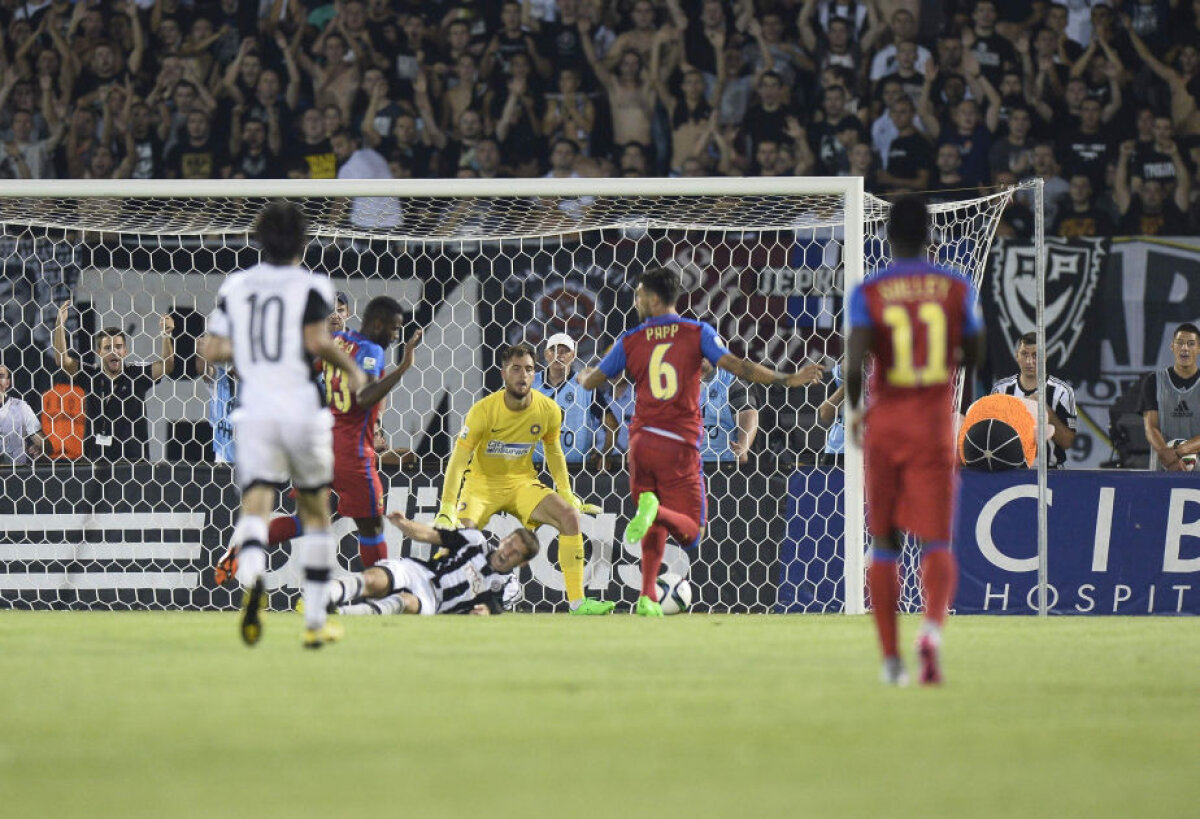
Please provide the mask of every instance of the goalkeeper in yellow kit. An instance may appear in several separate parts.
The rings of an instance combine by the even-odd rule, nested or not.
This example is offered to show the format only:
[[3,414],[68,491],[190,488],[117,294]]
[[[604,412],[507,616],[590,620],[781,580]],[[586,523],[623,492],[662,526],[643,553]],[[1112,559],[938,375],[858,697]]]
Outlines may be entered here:
[[[554,400],[532,389],[536,364],[533,350],[523,344],[507,347],[500,356],[504,388],[476,402],[469,410],[446,469],[439,511],[434,524],[436,528],[481,527],[497,512],[508,512],[530,529],[547,523],[559,531],[559,559],[572,615],[602,615],[610,613],[616,604],[583,597],[584,550],[579,513],[597,514],[601,508],[581,502],[572,492],[560,438],[562,412]],[[546,464],[557,491],[542,484],[532,464],[532,452],[539,441],[543,444]]]

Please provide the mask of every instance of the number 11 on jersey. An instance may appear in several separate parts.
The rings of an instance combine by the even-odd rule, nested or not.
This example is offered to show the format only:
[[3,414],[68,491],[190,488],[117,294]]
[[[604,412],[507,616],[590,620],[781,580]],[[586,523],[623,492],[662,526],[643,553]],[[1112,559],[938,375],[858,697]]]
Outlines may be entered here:
[[[947,361],[947,318],[943,307],[939,302],[927,301],[917,304],[917,318],[921,326],[914,329],[908,308],[900,304],[890,304],[883,309],[882,319],[892,332],[893,365],[886,374],[888,383],[900,387],[913,387],[947,383],[949,376]],[[915,331],[923,331],[925,336],[926,363],[919,370],[915,364]]]

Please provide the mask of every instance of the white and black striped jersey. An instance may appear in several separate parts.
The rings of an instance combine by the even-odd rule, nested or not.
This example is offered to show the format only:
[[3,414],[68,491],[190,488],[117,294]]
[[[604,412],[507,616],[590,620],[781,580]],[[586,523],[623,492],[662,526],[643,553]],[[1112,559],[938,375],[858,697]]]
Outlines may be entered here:
[[[1076,430],[1077,416],[1075,397],[1072,387],[1062,380],[1051,376],[1046,379],[1046,401],[1048,406],[1066,426],[1072,430]],[[1018,374],[997,381],[992,388],[992,394],[1004,394],[1036,400],[1036,388],[1026,391],[1020,384]],[[1047,465],[1053,468],[1062,466],[1066,460],[1066,452],[1056,442],[1051,449],[1050,459]]]
[[486,535],[477,529],[466,528],[453,531],[441,531],[442,547],[451,553],[437,560],[421,561],[431,573],[431,580],[438,603],[437,614],[468,613],[478,604],[488,605],[494,612],[498,610],[507,585],[516,582],[513,573],[501,573],[492,568],[487,558],[499,547],[499,538],[493,535]]
[[318,389],[312,357],[305,350],[303,329],[306,324],[325,320],[333,309],[335,290],[328,279],[296,266],[277,266],[263,263],[229,276],[219,290],[216,309],[208,318],[207,330],[211,335],[229,338],[233,344],[234,363],[241,380],[239,417],[276,419],[321,409],[324,404]]

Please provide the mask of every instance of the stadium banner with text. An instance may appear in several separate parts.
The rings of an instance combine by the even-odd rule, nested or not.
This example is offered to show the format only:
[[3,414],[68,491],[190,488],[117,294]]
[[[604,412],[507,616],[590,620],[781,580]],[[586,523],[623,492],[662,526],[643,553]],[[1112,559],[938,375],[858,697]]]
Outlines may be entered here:
[[[1049,554],[1050,610],[1059,614],[1200,614],[1200,482],[1188,473],[1150,473],[1142,471],[1057,470],[1050,473]],[[954,610],[961,614],[1029,614],[1037,612],[1036,481],[1030,470],[993,474],[963,471],[955,524],[955,547],[961,574]],[[790,478],[787,534],[780,548],[778,611],[842,611],[843,588],[828,578],[841,577],[844,519],[841,505],[842,469],[799,470]],[[906,548],[903,608],[913,610],[918,605],[913,550]]]
[[[1096,376],[1099,368],[1099,347],[1094,342],[1101,332],[1103,321],[1100,286],[1109,244],[1107,239],[1065,239],[1049,237],[1046,241],[1046,260],[1045,329],[1047,367],[1049,372],[1068,381],[1078,381]],[[1036,256],[1034,245],[998,240],[992,250],[989,269],[980,292],[981,308],[986,320],[991,366],[998,377],[1015,368],[1015,347],[1021,335],[1036,330]]]
[[[1142,471],[1056,471],[1049,476],[1048,608],[1055,614],[1200,614],[1200,482],[1189,473],[1150,473]],[[956,520],[955,544],[960,566],[960,581],[954,609],[959,613],[1029,614],[1037,611],[1036,481],[1028,470],[994,474],[964,472]]]
[[[1067,380],[1075,390],[1079,420],[1076,440],[1067,458],[1070,467],[1097,467],[1114,455],[1110,435],[1110,410],[1122,395],[1135,389],[1145,372],[1171,364],[1170,333],[1179,323],[1200,321],[1200,241],[1192,237],[1168,238],[1048,239],[1046,275],[1047,364],[1050,374]],[[980,296],[989,334],[989,370],[995,379],[1016,371],[1014,353],[1016,338],[1034,328],[1033,246],[998,240]]]
[[[839,241],[833,235],[813,234],[802,241],[782,233],[776,241],[742,241],[735,235],[659,231],[626,232],[600,243],[585,235],[582,242],[540,242],[533,252],[498,254],[475,268],[483,284],[479,308],[479,322],[483,328],[485,348],[495,352],[501,345],[523,342],[536,346],[540,357],[543,340],[562,331],[577,339],[579,361],[592,364],[628,328],[637,324],[632,291],[640,271],[658,264],[678,273],[683,291],[679,306],[684,315],[713,323],[734,352],[757,360],[802,361],[815,336],[835,337],[842,293]],[[492,372],[489,383],[499,385],[498,373]],[[815,346],[826,349],[824,340]]]
[[[0,606],[22,608],[232,608],[237,602],[236,590],[215,586],[212,568],[232,533],[239,496],[228,465],[147,464],[99,466],[56,464],[36,468],[15,468],[0,475]],[[777,597],[773,573],[783,535],[783,479],[716,471],[708,477],[710,526],[697,553],[669,543],[663,568],[690,578],[696,592],[693,611],[768,612]],[[639,552],[619,540],[633,503],[581,518],[588,556],[585,580],[590,595],[633,605],[640,587]],[[553,529],[543,526],[538,533],[544,549],[521,574],[524,590],[523,610],[549,611],[566,609]],[[386,510],[431,523],[438,507],[441,473],[385,472]],[[289,607],[294,600],[302,576],[287,547],[270,550],[267,583],[274,607]],[[578,475],[573,489],[584,499],[628,498],[628,478],[623,472]],[[358,566],[353,520],[337,518],[333,526],[343,568]],[[385,526],[390,555],[428,558],[430,547],[405,540],[393,526]],[[501,536],[517,526],[516,520],[500,514],[487,527]],[[291,512],[291,501],[284,500],[281,512]]]

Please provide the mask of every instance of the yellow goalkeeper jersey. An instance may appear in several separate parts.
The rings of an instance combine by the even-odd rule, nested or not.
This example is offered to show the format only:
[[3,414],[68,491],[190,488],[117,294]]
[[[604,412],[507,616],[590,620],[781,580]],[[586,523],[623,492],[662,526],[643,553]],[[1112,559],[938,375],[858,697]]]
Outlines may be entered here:
[[457,447],[465,447],[473,454],[469,468],[472,474],[489,479],[528,477],[537,473],[532,464],[532,453],[537,443],[541,442],[545,448],[547,463],[553,472],[554,453],[564,461],[560,440],[562,411],[555,401],[537,390],[531,390],[532,401],[524,410],[512,411],[505,404],[505,388],[476,401],[469,411],[457,438]]

